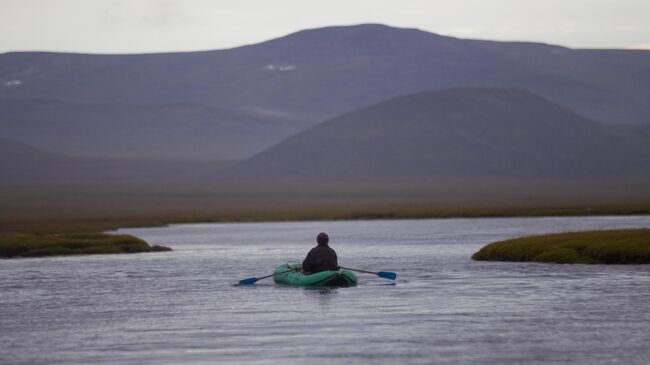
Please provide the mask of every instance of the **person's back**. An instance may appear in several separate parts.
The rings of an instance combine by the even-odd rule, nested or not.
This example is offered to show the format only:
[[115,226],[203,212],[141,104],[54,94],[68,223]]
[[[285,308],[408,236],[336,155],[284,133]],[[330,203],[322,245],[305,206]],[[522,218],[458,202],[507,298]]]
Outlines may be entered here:
[[307,273],[316,273],[329,270],[338,270],[337,256],[335,251],[330,247],[328,246],[329,238],[326,233],[320,233],[317,237],[318,246],[312,248],[303,262],[303,271]]

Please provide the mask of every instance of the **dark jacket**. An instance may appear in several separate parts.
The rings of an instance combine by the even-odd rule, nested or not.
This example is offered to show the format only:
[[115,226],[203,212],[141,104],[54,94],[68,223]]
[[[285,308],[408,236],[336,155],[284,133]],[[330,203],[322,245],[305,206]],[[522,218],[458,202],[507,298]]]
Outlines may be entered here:
[[338,270],[337,256],[335,251],[327,245],[320,245],[311,249],[304,261],[302,267],[305,272],[314,273],[329,270]]

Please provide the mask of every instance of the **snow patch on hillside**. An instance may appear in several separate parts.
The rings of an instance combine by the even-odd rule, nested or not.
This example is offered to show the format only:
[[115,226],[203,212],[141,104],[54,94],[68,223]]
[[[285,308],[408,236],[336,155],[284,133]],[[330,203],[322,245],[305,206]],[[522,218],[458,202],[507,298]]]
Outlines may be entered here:
[[274,71],[285,72],[294,70],[297,67],[294,65],[288,65],[290,64],[280,65],[269,64],[261,68],[265,71]]

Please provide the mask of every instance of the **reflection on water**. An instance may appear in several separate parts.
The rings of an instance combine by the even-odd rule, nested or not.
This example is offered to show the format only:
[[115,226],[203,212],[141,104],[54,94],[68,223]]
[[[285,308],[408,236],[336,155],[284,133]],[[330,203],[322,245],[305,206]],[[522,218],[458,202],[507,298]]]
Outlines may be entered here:
[[[173,246],[175,252],[129,255],[0,260],[0,364],[197,364],[208,363],[275,364],[279,363],[360,364],[489,364],[549,364],[650,364],[649,336],[650,330],[650,266],[605,266],[472,262],[471,254],[490,241],[523,235],[574,230],[626,227],[650,227],[650,217],[458,219],[430,220],[177,225],[165,228],[124,229],[152,243]],[[270,277],[246,288],[235,285],[240,279],[269,275],[278,264],[302,260],[320,231],[328,232],[342,266],[377,271],[398,272],[396,284],[373,275],[358,274],[359,286],[351,288],[299,289],[275,285]]]
[[318,304],[322,306],[326,306],[330,304],[332,299],[337,293],[338,289],[334,288],[330,289],[326,288],[312,289],[306,288],[304,291],[306,297],[311,299]]

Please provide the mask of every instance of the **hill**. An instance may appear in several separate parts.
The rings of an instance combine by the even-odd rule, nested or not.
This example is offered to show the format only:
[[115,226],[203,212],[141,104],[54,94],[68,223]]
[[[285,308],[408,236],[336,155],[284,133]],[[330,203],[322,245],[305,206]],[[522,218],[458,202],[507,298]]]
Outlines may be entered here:
[[242,159],[261,151],[307,127],[300,122],[277,116],[262,117],[248,113],[231,111],[219,108],[184,104],[126,104],[65,102],[49,100],[0,100],[0,136],[58,153],[74,156],[95,157],[188,160]]
[[222,176],[233,179],[283,179],[326,180],[347,179],[352,180],[375,179],[425,179],[445,177],[474,177],[572,179],[626,179],[650,176],[650,147],[647,143],[648,127],[608,126],[588,120],[567,109],[525,91],[496,89],[452,89],[414,94],[396,98],[340,116],[315,126],[224,172]]
[[145,183],[160,186],[170,183],[202,180],[209,172],[213,173],[215,169],[220,170],[231,165],[232,161],[200,161],[135,159],[83,158],[56,154],[0,137],[0,170],[2,174],[0,178],[0,186],[47,185],[80,185]]
[[517,88],[537,94],[593,120],[610,123],[650,123],[650,52],[626,50],[581,50],[536,43],[482,41],[453,38],[413,29],[402,29],[373,24],[355,26],[331,27],[301,31],[284,37],[253,45],[218,51],[135,55],[97,55],[20,52],[0,55],[0,100],[52,99],[74,103],[141,104],[157,105],[179,103],[249,112],[264,118],[273,115],[315,123],[393,97],[422,91],[467,87]]

